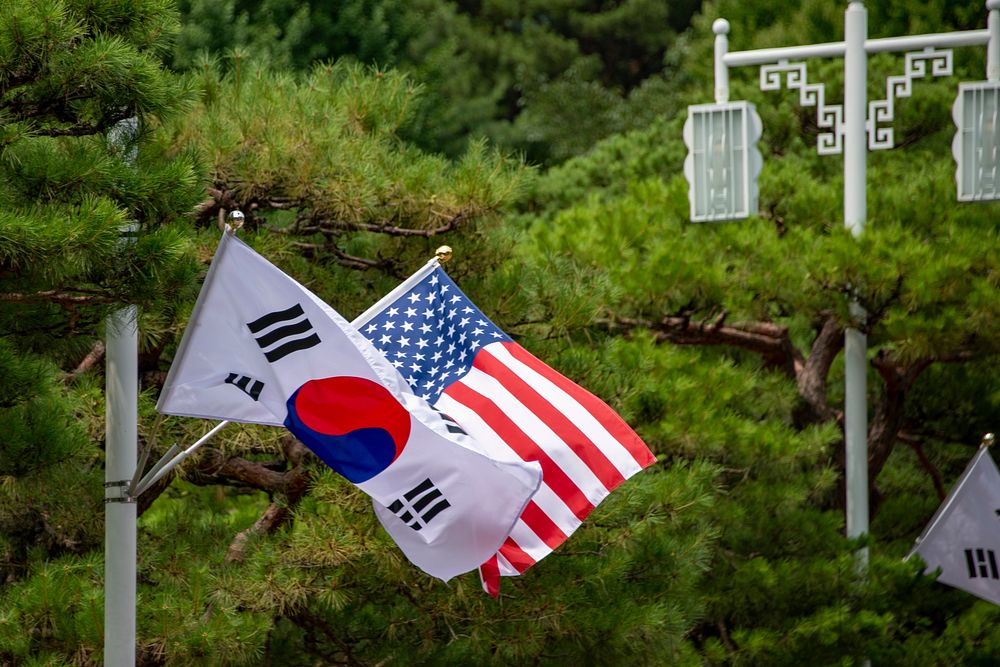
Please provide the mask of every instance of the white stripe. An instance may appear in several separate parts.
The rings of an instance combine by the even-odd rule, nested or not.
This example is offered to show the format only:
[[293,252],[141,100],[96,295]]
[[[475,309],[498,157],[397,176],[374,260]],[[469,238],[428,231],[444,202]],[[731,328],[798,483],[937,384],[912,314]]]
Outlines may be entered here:
[[514,541],[521,550],[528,554],[536,563],[553,551],[522,519],[516,522],[510,534],[510,538]]
[[459,382],[492,400],[503,413],[515,424],[540,448],[552,459],[595,506],[608,494],[608,490],[601,481],[579,457],[568,444],[564,441],[543,421],[524,405],[497,380],[491,376],[473,367]]
[[592,413],[575,399],[545,377],[515,358],[503,344],[495,343],[484,348],[529,385],[558,410],[562,413],[598,448],[626,479],[642,469],[632,455],[600,422]]
[[[473,410],[446,394],[442,394],[435,406],[457,421],[462,427],[476,442],[487,456],[505,461],[513,456],[513,460],[522,460],[490,426]],[[543,484],[531,498],[547,516],[568,536],[579,527],[581,521],[561,498],[545,481],[543,475]]]
[[567,537],[581,525],[581,521],[549,486],[544,483],[543,476],[543,484],[531,498],[535,503],[549,519],[559,527]]
[[503,555],[498,552],[497,554],[498,568],[501,576],[519,576],[521,573],[510,564]]

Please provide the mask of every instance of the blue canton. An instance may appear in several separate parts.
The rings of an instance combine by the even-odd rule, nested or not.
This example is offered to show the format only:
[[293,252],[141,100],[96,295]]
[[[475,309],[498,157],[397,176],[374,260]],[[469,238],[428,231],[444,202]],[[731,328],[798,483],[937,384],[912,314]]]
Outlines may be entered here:
[[400,372],[417,395],[434,404],[447,386],[465,375],[473,363],[475,355],[483,347],[496,341],[513,342],[510,338],[484,315],[443,271],[439,266],[360,329],[362,332]]

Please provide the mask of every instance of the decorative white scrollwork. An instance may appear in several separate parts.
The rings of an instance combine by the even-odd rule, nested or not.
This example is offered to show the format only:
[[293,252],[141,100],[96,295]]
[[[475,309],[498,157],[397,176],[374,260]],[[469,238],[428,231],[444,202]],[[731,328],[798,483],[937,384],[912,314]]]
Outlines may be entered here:
[[914,79],[924,78],[927,74],[927,66],[929,62],[931,77],[952,75],[952,50],[939,50],[929,47],[922,51],[905,53],[905,70],[903,75],[888,77],[886,84],[886,100],[870,101],[867,126],[869,150],[891,149],[894,145],[894,133],[891,127],[877,127],[881,123],[888,123],[894,121],[894,103],[896,98],[910,97],[912,93],[912,83]]
[[817,108],[817,122],[819,127],[831,129],[830,131],[818,134],[817,145],[818,154],[826,155],[842,153],[843,120],[843,105],[825,105],[825,84],[811,84],[807,82],[806,66],[804,62],[789,63],[786,59],[774,64],[760,66],[760,88],[764,91],[781,90],[781,73],[786,72],[786,85],[788,89],[799,89],[800,105]]

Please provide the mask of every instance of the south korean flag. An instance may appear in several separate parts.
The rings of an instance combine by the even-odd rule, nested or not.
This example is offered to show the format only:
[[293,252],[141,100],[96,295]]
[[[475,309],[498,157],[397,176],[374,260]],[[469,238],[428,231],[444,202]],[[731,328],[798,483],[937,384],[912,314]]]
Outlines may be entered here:
[[444,580],[476,568],[499,548],[542,480],[539,464],[486,456],[476,442],[412,392],[396,370],[353,326],[321,300],[229,232],[223,235],[156,407],[161,413],[286,427],[328,465],[372,497],[378,517],[408,558],[425,572]]
[[927,565],[925,573],[932,574],[939,570],[938,581],[966,591],[995,604],[1000,604],[1000,475],[987,447],[983,446],[969,464],[928,525],[908,558],[915,553],[920,555]]

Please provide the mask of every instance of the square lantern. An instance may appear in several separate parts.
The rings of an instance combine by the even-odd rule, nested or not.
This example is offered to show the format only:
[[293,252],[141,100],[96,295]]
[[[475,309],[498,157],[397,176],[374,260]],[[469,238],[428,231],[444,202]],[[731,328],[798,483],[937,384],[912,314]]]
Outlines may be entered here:
[[1000,199],[1000,137],[998,110],[1000,110],[1000,82],[960,83],[959,92],[953,107],[953,116],[957,129],[951,148],[957,164],[956,174],[958,201],[984,201]]
[[689,193],[692,221],[699,222],[743,219],[757,213],[758,191],[757,181],[762,165],[761,155],[757,147],[762,131],[762,125],[753,104],[746,101],[688,106],[688,118],[684,126],[684,140],[689,152],[684,164],[684,172],[690,186]]

